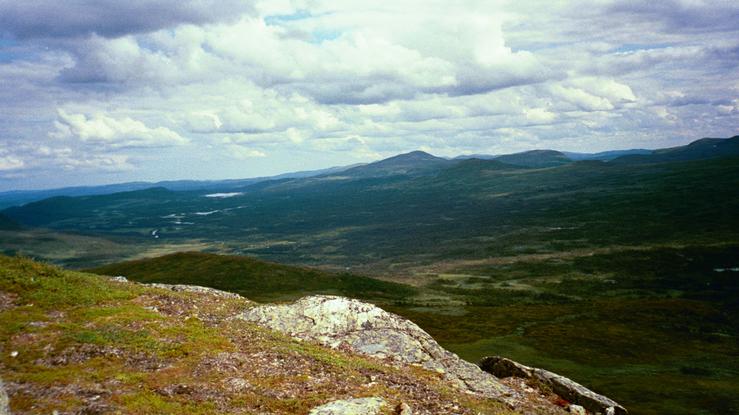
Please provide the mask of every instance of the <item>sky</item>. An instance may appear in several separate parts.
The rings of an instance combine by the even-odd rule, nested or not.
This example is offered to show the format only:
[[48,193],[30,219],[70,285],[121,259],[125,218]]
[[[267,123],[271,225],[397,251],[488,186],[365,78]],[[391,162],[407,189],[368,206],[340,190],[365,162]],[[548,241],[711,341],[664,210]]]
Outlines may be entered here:
[[365,162],[418,149],[442,156],[482,153],[499,154],[538,149],[591,152],[613,149],[670,147],[705,137],[729,137],[739,133],[739,2],[732,0],[590,1],[284,0],[249,1],[233,0],[0,0],[0,191],[98,184],[140,180],[242,178]]

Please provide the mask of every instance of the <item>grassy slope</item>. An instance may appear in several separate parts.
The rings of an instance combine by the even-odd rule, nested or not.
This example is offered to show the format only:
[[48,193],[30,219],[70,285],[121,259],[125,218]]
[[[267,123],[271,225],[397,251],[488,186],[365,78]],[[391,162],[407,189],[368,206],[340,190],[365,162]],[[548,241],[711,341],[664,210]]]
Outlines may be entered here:
[[[181,293],[116,282],[94,275],[67,271],[27,260],[0,256],[0,372],[10,395],[10,404],[14,414],[50,413],[57,411],[68,413],[186,414],[264,413],[287,414],[305,413],[312,407],[331,400],[349,397],[384,396],[393,404],[404,401],[419,409],[435,413],[449,413],[449,407],[457,405],[463,413],[510,414],[496,402],[478,399],[449,389],[438,375],[416,368],[392,368],[380,361],[363,358],[292,340],[241,321],[224,318],[249,305],[245,300]],[[369,376],[376,381],[368,385]]]
[[108,275],[124,275],[128,278],[141,282],[152,282],[186,284],[207,286],[238,293],[250,299],[258,301],[266,301],[295,299],[310,294],[335,294],[356,298],[400,301],[415,293],[415,289],[403,284],[381,281],[371,278],[344,273],[340,274],[333,274],[314,269],[283,265],[240,256],[229,256],[192,252],[167,255],[162,257],[138,260],[104,266],[90,270],[91,272]]

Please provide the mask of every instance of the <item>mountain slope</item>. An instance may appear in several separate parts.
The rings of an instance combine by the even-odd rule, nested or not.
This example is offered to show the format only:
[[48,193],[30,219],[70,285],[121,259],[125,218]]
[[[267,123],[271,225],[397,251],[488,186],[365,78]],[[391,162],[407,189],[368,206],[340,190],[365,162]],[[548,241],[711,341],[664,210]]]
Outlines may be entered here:
[[560,152],[551,150],[533,150],[531,151],[506,155],[496,157],[495,160],[504,163],[518,166],[536,168],[555,167],[573,162],[566,155]]
[[8,230],[12,231],[21,229],[21,226],[15,221],[9,218],[5,215],[4,214],[0,214],[0,230]]
[[[390,365],[387,360],[361,356],[350,349],[336,350],[306,342],[300,342],[234,317],[256,304],[233,294],[202,288],[154,288],[87,274],[71,272],[22,259],[0,256],[0,344],[4,352],[0,369],[2,393],[8,392],[11,413],[18,415],[45,413],[208,414],[258,413],[285,414],[306,413],[312,408],[328,402],[349,397],[382,397],[390,410],[403,403],[421,413],[450,414],[516,414],[497,401],[464,392],[434,373],[414,365]],[[544,400],[524,402],[539,405],[539,413],[562,414],[563,410]]]
[[739,156],[739,136],[735,136],[727,139],[713,138],[705,138],[692,142],[688,145],[671,148],[655,150],[648,154],[627,155],[615,159],[614,162],[619,163],[652,163],[682,161],[700,160],[724,157],[734,157]]
[[651,154],[654,150],[640,149],[630,149],[626,150],[615,150],[593,153],[561,152],[564,154],[570,159],[574,161],[587,160],[594,160],[609,161],[622,156],[631,155],[640,155]]
[[339,166],[323,169],[285,173],[271,176],[241,179],[207,180],[174,180],[155,182],[132,182],[95,186],[82,186],[40,190],[23,190],[0,192],[0,209],[21,205],[48,198],[62,196],[75,197],[80,196],[103,195],[141,190],[158,187],[174,191],[227,191],[266,181],[299,178],[304,178],[340,172],[358,165],[350,165],[348,166]]

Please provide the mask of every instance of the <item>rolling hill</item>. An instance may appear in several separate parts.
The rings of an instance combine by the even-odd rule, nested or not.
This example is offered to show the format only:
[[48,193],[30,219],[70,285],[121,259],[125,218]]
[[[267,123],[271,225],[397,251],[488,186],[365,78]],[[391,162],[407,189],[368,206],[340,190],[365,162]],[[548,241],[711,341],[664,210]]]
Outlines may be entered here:
[[97,195],[105,195],[114,193],[127,192],[159,187],[174,191],[197,191],[224,192],[233,189],[265,181],[287,179],[304,178],[340,172],[359,165],[349,165],[316,170],[293,172],[285,173],[273,176],[239,179],[213,180],[177,180],[154,182],[132,182],[94,186],[81,186],[39,190],[17,190],[5,192],[0,192],[0,209],[21,205],[36,201],[54,197],[73,197]]
[[146,283],[152,282],[174,284],[185,284],[206,286],[240,294],[245,297],[258,301],[293,300],[309,294],[332,294],[367,299],[395,302],[400,301],[415,293],[415,289],[407,285],[383,281],[346,273],[330,273],[314,269],[277,264],[243,256],[232,256],[193,252],[184,252],[153,258],[118,263],[91,269],[90,272],[106,275],[122,275],[129,279]]
[[525,167],[538,168],[555,167],[573,162],[565,154],[557,151],[549,150],[533,150],[525,152],[507,155],[499,156],[494,159],[497,161],[508,164]]
[[338,175],[345,177],[360,178],[383,177],[400,175],[411,176],[423,175],[436,172],[455,163],[450,160],[434,156],[421,150],[408,153],[402,154],[375,162],[351,168],[338,173]]
[[735,136],[727,139],[715,138],[704,138],[693,142],[688,145],[664,149],[655,150],[648,154],[635,154],[622,156],[614,160],[615,162],[626,163],[651,163],[681,161],[709,159],[721,157],[732,157],[739,156],[739,136]]

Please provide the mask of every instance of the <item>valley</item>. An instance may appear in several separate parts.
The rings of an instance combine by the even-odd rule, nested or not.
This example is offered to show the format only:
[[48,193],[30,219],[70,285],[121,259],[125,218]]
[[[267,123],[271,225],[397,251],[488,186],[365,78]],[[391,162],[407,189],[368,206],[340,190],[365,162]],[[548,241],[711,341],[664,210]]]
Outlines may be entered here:
[[309,294],[337,294],[372,302],[415,322],[446,347],[471,362],[496,354],[561,373],[621,402],[635,414],[727,414],[739,411],[739,272],[739,136],[724,140],[702,139],[687,146],[649,152],[635,151],[598,160],[579,155],[577,161],[550,150],[500,157],[444,159],[417,151],[374,163],[315,175],[178,190],[156,187],[106,194],[55,196],[2,211],[0,246],[5,254],[18,254],[107,275],[123,275],[135,281],[202,285],[235,292],[255,301],[290,301]]

